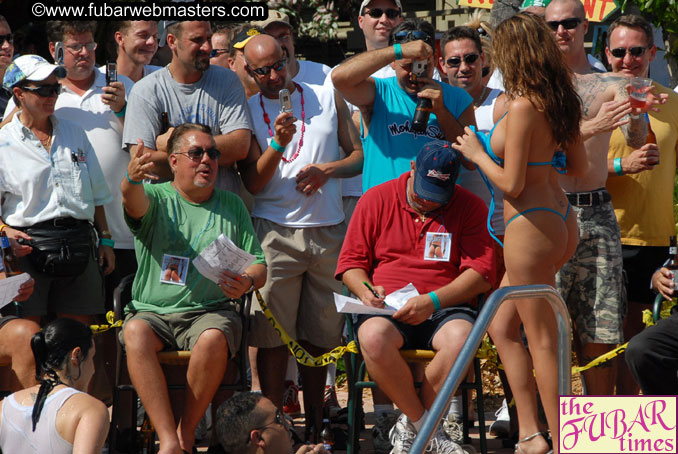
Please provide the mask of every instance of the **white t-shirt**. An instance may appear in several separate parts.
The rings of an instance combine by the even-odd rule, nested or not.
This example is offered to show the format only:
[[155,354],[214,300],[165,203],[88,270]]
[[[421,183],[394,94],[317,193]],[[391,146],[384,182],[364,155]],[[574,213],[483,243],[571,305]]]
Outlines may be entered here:
[[299,64],[299,70],[297,74],[293,79],[297,82],[302,82],[314,85],[323,85],[326,79],[327,75],[331,72],[331,68],[329,66],[316,62],[305,60],[296,60]]
[[[311,86],[303,82],[299,84],[303,90],[305,121],[303,144],[296,159],[291,162],[280,161],[275,173],[263,190],[254,197],[255,201],[252,216],[266,219],[284,226],[298,228],[326,226],[339,224],[344,220],[344,216],[338,179],[331,178],[313,195],[307,196],[296,189],[296,176],[307,164],[332,162],[340,159],[340,154],[337,131],[338,127],[337,112],[333,90],[324,86]],[[271,139],[267,125],[263,119],[262,102],[270,120],[272,129],[274,119],[280,114],[280,105],[278,99],[269,99],[257,93],[247,101],[252,115],[255,135],[262,150],[267,150]],[[283,155],[286,159],[290,160],[298,149],[302,129],[301,122],[302,117],[301,92],[296,88],[291,95],[293,112],[297,119],[297,130],[291,142],[287,145]]]

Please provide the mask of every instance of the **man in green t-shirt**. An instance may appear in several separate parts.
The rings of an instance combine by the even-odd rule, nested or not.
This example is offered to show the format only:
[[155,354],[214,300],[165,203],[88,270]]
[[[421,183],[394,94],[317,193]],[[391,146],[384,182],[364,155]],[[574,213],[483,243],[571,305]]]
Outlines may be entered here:
[[[194,444],[194,430],[214,395],[225,373],[228,357],[237,353],[242,328],[240,319],[234,308],[236,302],[246,293],[264,285],[266,278],[266,267],[263,253],[243,202],[235,194],[214,188],[217,174],[219,153],[209,127],[190,123],[176,127],[168,142],[168,161],[174,175],[174,181],[155,185],[142,185],[144,178],[155,179],[151,157],[140,140],[128,167],[128,174],[121,184],[126,221],[135,236],[135,250],[139,266],[132,289],[132,301],[127,307],[123,334],[130,377],[157,431],[160,443],[160,452],[176,454],[191,452]],[[240,275],[224,269],[217,284],[200,274],[192,263],[193,259],[222,233],[231,239],[235,245],[256,257],[255,261]],[[167,349],[191,350],[183,412],[178,425],[174,421],[164,376],[157,358],[157,352]]]

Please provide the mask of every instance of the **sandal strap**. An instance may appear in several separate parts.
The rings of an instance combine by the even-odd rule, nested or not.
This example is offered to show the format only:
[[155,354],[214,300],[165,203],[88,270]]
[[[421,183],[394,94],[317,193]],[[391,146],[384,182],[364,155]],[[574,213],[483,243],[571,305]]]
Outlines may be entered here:
[[[514,448],[514,452],[517,452],[516,451],[520,454],[525,454],[521,447],[520,448],[520,443],[527,442],[535,438],[540,435],[543,436],[543,433],[541,431],[519,440],[515,445]],[[552,449],[550,452],[552,453]]]

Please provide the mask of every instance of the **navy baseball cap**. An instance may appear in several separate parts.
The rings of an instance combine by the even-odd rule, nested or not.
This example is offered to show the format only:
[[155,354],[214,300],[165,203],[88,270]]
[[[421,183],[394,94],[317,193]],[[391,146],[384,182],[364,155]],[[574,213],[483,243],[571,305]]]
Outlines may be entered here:
[[460,157],[458,152],[452,148],[450,143],[446,141],[433,141],[424,145],[417,156],[413,188],[418,197],[430,201],[443,204],[447,204],[454,194],[455,187],[460,168]]

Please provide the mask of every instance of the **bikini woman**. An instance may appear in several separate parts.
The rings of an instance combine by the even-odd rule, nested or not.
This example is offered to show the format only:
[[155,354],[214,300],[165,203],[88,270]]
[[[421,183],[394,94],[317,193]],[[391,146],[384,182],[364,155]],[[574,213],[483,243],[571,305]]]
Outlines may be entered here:
[[[578,240],[575,216],[571,214],[568,200],[558,183],[558,172],[566,171],[570,175],[584,175],[587,165],[579,130],[581,104],[573,84],[573,76],[562,58],[551,31],[539,16],[521,13],[501,23],[495,32],[493,41],[497,66],[502,71],[508,104],[507,114],[499,120],[489,137],[479,139],[469,127],[454,146],[504,192],[504,210],[506,225],[504,249],[506,273],[501,286],[544,284],[555,286],[555,273],[573,254]],[[558,447],[557,330],[555,318],[544,299],[507,300],[500,308],[489,330],[501,356],[516,403],[519,423],[519,441],[515,451],[521,454],[546,453],[549,448],[538,424],[535,382],[532,372],[533,368],[556,452]],[[522,321],[530,348],[528,355],[519,334],[519,326]]]

